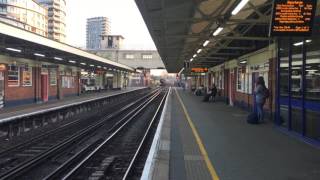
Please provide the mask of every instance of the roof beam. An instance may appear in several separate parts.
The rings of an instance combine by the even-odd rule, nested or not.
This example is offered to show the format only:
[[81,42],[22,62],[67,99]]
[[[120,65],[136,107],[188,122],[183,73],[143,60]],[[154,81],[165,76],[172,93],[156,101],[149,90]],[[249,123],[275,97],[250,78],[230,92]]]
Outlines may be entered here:
[[[271,21],[267,18],[260,18],[258,19],[231,19],[227,21],[227,25],[243,24],[269,24],[270,22]],[[268,15],[267,17],[269,17]]]
[[214,57],[208,56],[206,57],[198,57],[195,59],[207,59],[220,60],[225,60],[229,58],[221,57]]
[[254,12],[258,14],[259,17],[264,17],[267,15],[265,15],[259,11],[259,10],[254,4],[249,1],[248,4],[254,11]]
[[273,1],[271,1],[258,5],[254,5],[252,8],[252,6],[245,8],[244,8],[240,11],[245,11],[252,10],[254,8],[258,8],[256,9],[262,8],[267,6],[272,5]]
[[236,52],[232,53],[213,53],[209,55],[213,55],[214,57],[214,55],[221,56],[232,56],[239,55],[239,53]]
[[[216,21],[223,16],[219,15],[219,16],[209,17],[211,16],[206,16],[199,18],[170,18],[166,20],[169,22],[191,22],[196,23],[204,21]],[[153,19],[156,20],[158,19]]]
[[272,40],[272,38],[266,37],[262,37],[246,36],[216,36],[210,39],[212,39],[212,40],[216,39],[220,39],[235,40],[242,40],[257,41],[268,41]]
[[210,47],[210,49],[217,49],[232,50],[251,50],[256,48],[254,46],[248,47],[231,47],[225,46],[227,47]]
[[[216,36],[211,38],[211,40],[222,39],[240,40],[251,40],[255,41],[253,40],[260,41],[267,41],[272,40],[272,38],[266,37],[261,37],[245,36],[227,36],[219,35],[221,36]],[[200,38],[203,36],[201,35],[194,34],[190,35],[166,35],[166,38]]]

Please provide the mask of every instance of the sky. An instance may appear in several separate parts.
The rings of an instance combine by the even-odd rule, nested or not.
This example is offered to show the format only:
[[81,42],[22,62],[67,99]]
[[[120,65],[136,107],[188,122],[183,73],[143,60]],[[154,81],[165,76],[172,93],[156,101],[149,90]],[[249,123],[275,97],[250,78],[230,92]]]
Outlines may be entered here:
[[79,47],[85,47],[86,35],[86,19],[92,17],[103,16],[108,17],[111,23],[111,34],[124,36],[124,49],[145,49],[150,50],[156,49],[154,44],[138,8],[137,7],[134,0],[92,0],[88,1],[84,0],[67,0],[67,43],[74,46]]

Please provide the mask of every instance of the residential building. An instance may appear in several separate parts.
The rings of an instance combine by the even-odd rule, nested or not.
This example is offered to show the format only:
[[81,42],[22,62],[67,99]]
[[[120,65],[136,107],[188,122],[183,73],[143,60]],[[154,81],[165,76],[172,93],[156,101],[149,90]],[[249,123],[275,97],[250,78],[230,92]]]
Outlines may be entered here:
[[0,0],[0,21],[13,25],[18,27],[46,37],[48,36],[48,10],[35,1],[33,0],[14,0],[16,1],[8,0]]
[[87,19],[86,36],[86,48],[90,50],[96,50],[101,49],[101,41],[103,36],[108,35],[109,35],[111,30],[110,26],[110,22],[108,18],[106,17],[93,17],[95,18],[91,18]]
[[39,3],[45,7],[48,8],[48,37],[51,39],[61,42],[65,42],[66,40],[66,0],[35,0]]

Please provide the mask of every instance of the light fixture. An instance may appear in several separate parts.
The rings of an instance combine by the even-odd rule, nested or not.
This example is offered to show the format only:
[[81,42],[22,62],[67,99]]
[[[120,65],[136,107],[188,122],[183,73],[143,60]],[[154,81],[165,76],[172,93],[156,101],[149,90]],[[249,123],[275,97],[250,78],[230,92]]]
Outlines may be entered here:
[[214,31],[213,36],[217,36],[223,29],[223,27],[218,27],[220,28],[217,28],[215,32]]
[[86,65],[86,63],[79,63],[82,65]]
[[90,67],[94,67],[93,63],[92,65],[91,63]]
[[198,49],[197,53],[200,53],[202,50],[203,49]]
[[6,50],[17,52],[21,53],[22,51],[18,49],[12,48],[6,48]]
[[195,59],[191,58],[190,61],[191,62]]
[[232,12],[231,14],[234,15],[238,14],[238,12],[250,1],[248,0],[241,0],[241,1],[235,8]]
[[70,60],[68,61],[71,63],[76,63],[76,61]]
[[54,57],[55,61],[56,60],[62,61],[63,59],[59,57]]
[[34,53],[35,56],[41,57],[45,57],[45,55],[43,54],[38,53]]
[[99,68],[101,68],[101,66],[96,66]]
[[103,69],[107,70],[107,67],[103,67]]
[[309,69],[311,70],[307,70],[305,71],[312,72],[317,72],[319,70],[313,69]]
[[294,46],[299,46],[303,45],[303,44],[302,40],[301,42],[294,43]]
[[194,53],[193,58],[197,57],[197,54],[195,54]]
[[207,40],[203,43],[203,47],[206,47],[210,42],[211,41]]
[[[292,45],[296,46],[300,46],[304,44],[303,41],[295,43]],[[304,42],[308,43],[312,42],[312,40],[307,40]]]
[[242,64],[246,64],[247,62],[247,60],[243,60],[239,62]]

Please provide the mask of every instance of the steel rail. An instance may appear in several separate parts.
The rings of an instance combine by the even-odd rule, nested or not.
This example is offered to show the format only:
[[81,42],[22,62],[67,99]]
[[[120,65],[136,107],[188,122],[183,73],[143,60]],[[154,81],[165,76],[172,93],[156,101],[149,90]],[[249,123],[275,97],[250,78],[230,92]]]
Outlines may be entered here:
[[133,166],[137,161],[138,157],[142,152],[144,144],[145,145],[147,138],[147,137],[151,135],[150,133],[151,129],[159,115],[160,113],[161,115],[161,109],[164,105],[166,99],[169,93],[169,90],[162,99],[161,102],[158,107],[144,135],[142,139],[139,144],[139,146],[129,165],[126,171],[124,176],[123,176],[122,180],[127,180],[129,177],[130,179],[129,175],[132,171],[133,170]]
[[[98,152],[101,148],[109,143],[112,139],[116,137],[117,134],[122,130],[143,110],[151,103],[156,99],[156,97],[160,96],[160,92],[159,94],[151,99],[142,107],[125,121],[125,119],[124,118],[121,120],[123,123],[119,128],[114,131],[111,135],[98,146],[88,155],[79,163],[70,171],[64,176],[61,178],[60,178],[61,180],[72,179],[72,177],[80,168]],[[62,169],[63,169],[63,167],[59,168]],[[125,122],[123,122],[124,120]],[[49,177],[48,179],[50,179]]]
[[[89,127],[82,131],[70,137],[64,141],[58,144],[46,151],[40,154],[36,157],[26,162],[24,162],[12,169],[0,175],[0,180],[8,179],[12,179],[24,173],[29,169],[30,169],[49,157],[50,156],[54,155],[61,150],[73,144],[73,142],[85,136],[91,132],[93,132],[98,128],[104,124],[104,122],[110,119],[115,117],[120,114],[124,111],[133,106],[140,101],[149,96],[147,95],[133,103],[130,104],[116,112],[104,118],[100,121],[95,124],[89,126]],[[154,94],[150,97],[152,97],[156,96],[159,92],[156,90],[149,94]],[[133,113],[137,108],[134,108],[136,109],[132,111],[127,114],[127,116]],[[140,107],[147,102],[149,101],[147,99],[146,101],[142,103],[139,107]]]
[[[76,120],[69,123],[63,125],[59,127],[49,131],[43,134],[41,134],[35,137],[24,142],[9,148],[4,150],[0,152],[0,157],[9,152],[15,150],[20,149],[31,144],[31,143],[35,143],[35,142],[40,140],[45,137],[52,135],[64,129],[72,126],[81,122],[81,118],[80,120]],[[133,103],[137,103],[145,98],[149,96],[157,91],[157,89],[153,91],[139,99],[133,102]],[[121,110],[126,110],[126,108],[130,108],[130,104],[120,109]],[[105,117],[108,118],[108,117],[109,116]]]

